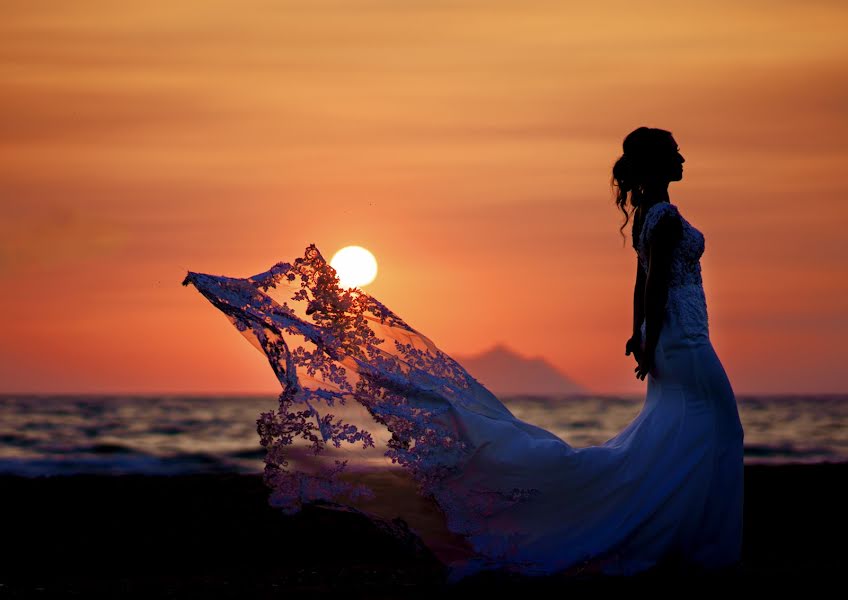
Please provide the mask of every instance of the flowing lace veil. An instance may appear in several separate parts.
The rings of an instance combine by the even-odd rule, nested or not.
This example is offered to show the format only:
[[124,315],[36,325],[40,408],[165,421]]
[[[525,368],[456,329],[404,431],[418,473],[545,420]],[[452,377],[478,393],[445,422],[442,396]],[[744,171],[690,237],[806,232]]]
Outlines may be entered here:
[[448,565],[462,554],[457,539],[473,549],[474,564],[502,565],[508,558],[522,532],[500,526],[496,532],[488,526],[490,518],[536,493],[521,476],[486,477],[497,465],[479,465],[490,441],[466,426],[468,419],[480,417],[517,426],[540,437],[555,436],[516,419],[507,408],[454,360],[374,298],[356,288],[340,289],[336,273],[313,244],[293,263],[278,263],[266,272],[243,279],[189,272],[182,285],[193,284],[256,347],[265,354],[280,383],[279,406],[259,415],[257,428],[262,446],[266,449],[264,479],[271,490],[270,504],[292,515],[311,502],[351,507],[385,519],[400,516],[423,527],[428,518],[418,501],[430,500],[454,541],[427,544]]

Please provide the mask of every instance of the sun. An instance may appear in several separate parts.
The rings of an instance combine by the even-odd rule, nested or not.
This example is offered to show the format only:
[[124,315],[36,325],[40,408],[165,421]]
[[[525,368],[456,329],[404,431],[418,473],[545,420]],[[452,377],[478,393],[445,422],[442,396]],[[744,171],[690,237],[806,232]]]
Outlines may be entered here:
[[336,271],[339,278],[339,285],[343,288],[359,287],[372,283],[377,274],[377,263],[373,254],[365,248],[358,246],[347,246],[336,252],[329,263]]

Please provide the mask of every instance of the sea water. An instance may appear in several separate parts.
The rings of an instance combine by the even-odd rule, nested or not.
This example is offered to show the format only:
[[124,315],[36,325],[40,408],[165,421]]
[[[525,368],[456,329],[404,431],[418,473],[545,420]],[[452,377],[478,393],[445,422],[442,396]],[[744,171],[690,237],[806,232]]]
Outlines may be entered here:
[[[259,414],[276,408],[276,396],[0,395],[0,473],[32,476],[66,474],[113,474],[262,473],[264,452],[255,427]],[[745,434],[745,464],[768,463],[848,462],[848,395],[736,396]],[[577,448],[603,443],[624,428],[642,410],[643,397],[585,395],[581,396],[517,396],[501,398],[516,417],[547,429]]]

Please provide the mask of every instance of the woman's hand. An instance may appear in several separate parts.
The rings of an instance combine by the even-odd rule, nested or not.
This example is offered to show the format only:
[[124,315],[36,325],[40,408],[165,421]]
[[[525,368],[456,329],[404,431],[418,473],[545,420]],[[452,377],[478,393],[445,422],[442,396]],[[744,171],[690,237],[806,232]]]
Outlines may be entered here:
[[628,356],[632,353],[637,363],[641,362],[641,356],[642,352],[641,347],[641,332],[637,332],[626,342],[625,355]]
[[632,353],[638,364],[634,370],[638,379],[644,380],[647,375],[654,367],[654,348],[646,347],[643,351],[642,346],[642,340],[641,331],[633,335],[626,343],[625,354],[626,356]]
[[635,369],[636,377],[639,379],[644,380],[648,373],[653,370],[655,365],[654,360],[655,350],[652,348],[646,348],[640,357],[637,357],[638,365]]

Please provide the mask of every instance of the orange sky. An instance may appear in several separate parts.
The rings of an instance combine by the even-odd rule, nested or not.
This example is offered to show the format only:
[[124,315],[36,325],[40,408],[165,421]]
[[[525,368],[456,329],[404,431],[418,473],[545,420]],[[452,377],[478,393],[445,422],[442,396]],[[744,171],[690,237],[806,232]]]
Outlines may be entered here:
[[260,2],[5,2],[0,28],[0,391],[276,392],[280,387],[265,359],[195,290],[179,285],[187,270],[244,277],[297,257],[313,241],[328,259],[341,246],[358,243],[373,251],[381,265],[377,282],[365,288],[450,354],[470,354],[502,341],[526,356],[542,355],[578,382],[601,393],[638,393],[644,389],[623,349],[631,327],[635,253],[618,235],[621,215],[613,206],[607,180],[624,135],[641,124],[672,130],[687,161],[683,181],[669,187],[672,200],[707,239],[702,265],[713,342],[737,393],[848,392],[848,234],[844,176],[848,154],[848,9],[844,2],[631,2],[319,0]]

